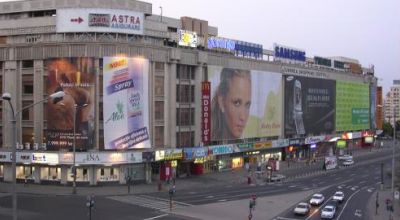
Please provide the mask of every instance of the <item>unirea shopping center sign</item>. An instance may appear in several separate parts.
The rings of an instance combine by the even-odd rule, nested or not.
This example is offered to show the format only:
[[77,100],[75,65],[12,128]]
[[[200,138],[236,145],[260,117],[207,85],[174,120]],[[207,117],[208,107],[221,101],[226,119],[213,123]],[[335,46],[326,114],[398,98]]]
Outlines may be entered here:
[[105,9],[83,8],[78,9],[76,8],[66,8],[64,9],[57,9],[57,24],[56,28],[57,32],[65,33],[66,32],[81,32],[122,33],[141,35],[143,35],[144,24],[144,15],[143,13],[126,10]]

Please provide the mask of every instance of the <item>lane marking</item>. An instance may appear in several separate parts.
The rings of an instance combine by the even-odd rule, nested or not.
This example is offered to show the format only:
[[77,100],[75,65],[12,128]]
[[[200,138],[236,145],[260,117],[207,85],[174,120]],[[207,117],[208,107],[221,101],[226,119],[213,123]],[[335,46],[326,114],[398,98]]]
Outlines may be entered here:
[[346,207],[351,199],[354,195],[361,191],[361,189],[360,189],[355,192],[347,199],[345,204],[344,205],[337,218],[337,220],[339,220]]
[[164,217],[170,215],[168,214],[163,214],[161,215],[149,218],[143,219],[146,220],[154,220],[155,219]]

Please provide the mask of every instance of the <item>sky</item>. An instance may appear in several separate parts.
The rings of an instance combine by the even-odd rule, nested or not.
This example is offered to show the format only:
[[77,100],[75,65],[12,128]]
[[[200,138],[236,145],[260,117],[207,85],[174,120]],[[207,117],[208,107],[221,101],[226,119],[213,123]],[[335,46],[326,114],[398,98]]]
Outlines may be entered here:
[[186,16],[207,20],[211,26],[218,27],[218,36],[262,44],[264,49],[273,49],[274,43],[305,50],[307,57],[320,56],[326,57],[341,56],[357,59],[363,67],[375,66],[375,76],[379,79],[377,84],[383,86],[385,94],[395,79],[400,79],[400,0],[247,0],[243,1],[223,0],[142,0],[153,4],[153,14],[160,14],[162,6],[163,16],[175,18]]
[[307,57],[320,56],[324,57],[341,56],[357,59],[363,67],[375,66],[375,76],[379,79],[377,84],[383,86],[384,94],[388,91],[394,79],[400,79],[400,0],[247,0],[243,1],[231,0],[144,0],[142,1],[152,3],[153,14],[160,15],[162,6],[163,16],[180,19],[183,15],[209,21],[210,25],[218,28],[218,35],[222,37],[262,44],[265,49],[272,49],[274,43],[305,50]]

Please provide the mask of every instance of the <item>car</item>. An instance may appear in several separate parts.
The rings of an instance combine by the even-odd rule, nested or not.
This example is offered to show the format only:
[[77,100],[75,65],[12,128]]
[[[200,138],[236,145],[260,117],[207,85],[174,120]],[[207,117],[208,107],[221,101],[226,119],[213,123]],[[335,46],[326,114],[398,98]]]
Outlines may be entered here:
[[309,204],[304,202],[300,202],[294,209],[295,210],[293,210],[295,214],[300,215],[305,215],[309,214],[311,207]]
[[331,206],[335,207],[336,211],[337,210],[339,205],[339,201],[335,200],[331,199],[333,200],[329,200],[325,205],[326,206]]
[[341,203],[342,202],[344,201],[345,196],[343,192],[341,191],[337,191],[333,196],[333,200],[335,200]]
[[318,206],[322,204],[324,202],[325,198],[322,194],[313,194],[311,198],[309,203],[312,205]]
[[346,154],[344,155],[338,156],[339,161],[340,160],[344,160],[342,161],[347,160],[353,160],[353,156],[351,155]]
[[326,205],[321,211],[321,219],[333,219],[335,216],[336,212],[336,208],[334,206],[330,205]]
[[268,179],[267,180],[267,181],[272,182],[277,182],[282,181],[287,177],[281,174],[272,174],[270,178]]
[[346,160],[341,164],[344,166],[350,166],[354,164],[354,161],[352,160]]

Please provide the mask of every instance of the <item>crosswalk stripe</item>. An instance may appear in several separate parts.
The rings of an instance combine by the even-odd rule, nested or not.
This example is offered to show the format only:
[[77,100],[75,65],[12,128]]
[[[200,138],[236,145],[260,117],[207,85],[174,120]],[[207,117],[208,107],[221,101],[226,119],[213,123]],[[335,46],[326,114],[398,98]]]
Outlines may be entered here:
[[[170,204],[168,199],[165,199],[154,197],[143,195],[126,195],[124,196],[112,196],[107,198],[109,198],[118,201],[130,204],[148,208],[164,211],[162,210],[169,210],[170,208]],[[190,205],[190,204],[183,203],[176,201],[173,200],[173,206],[174,208],[191,206]]]

